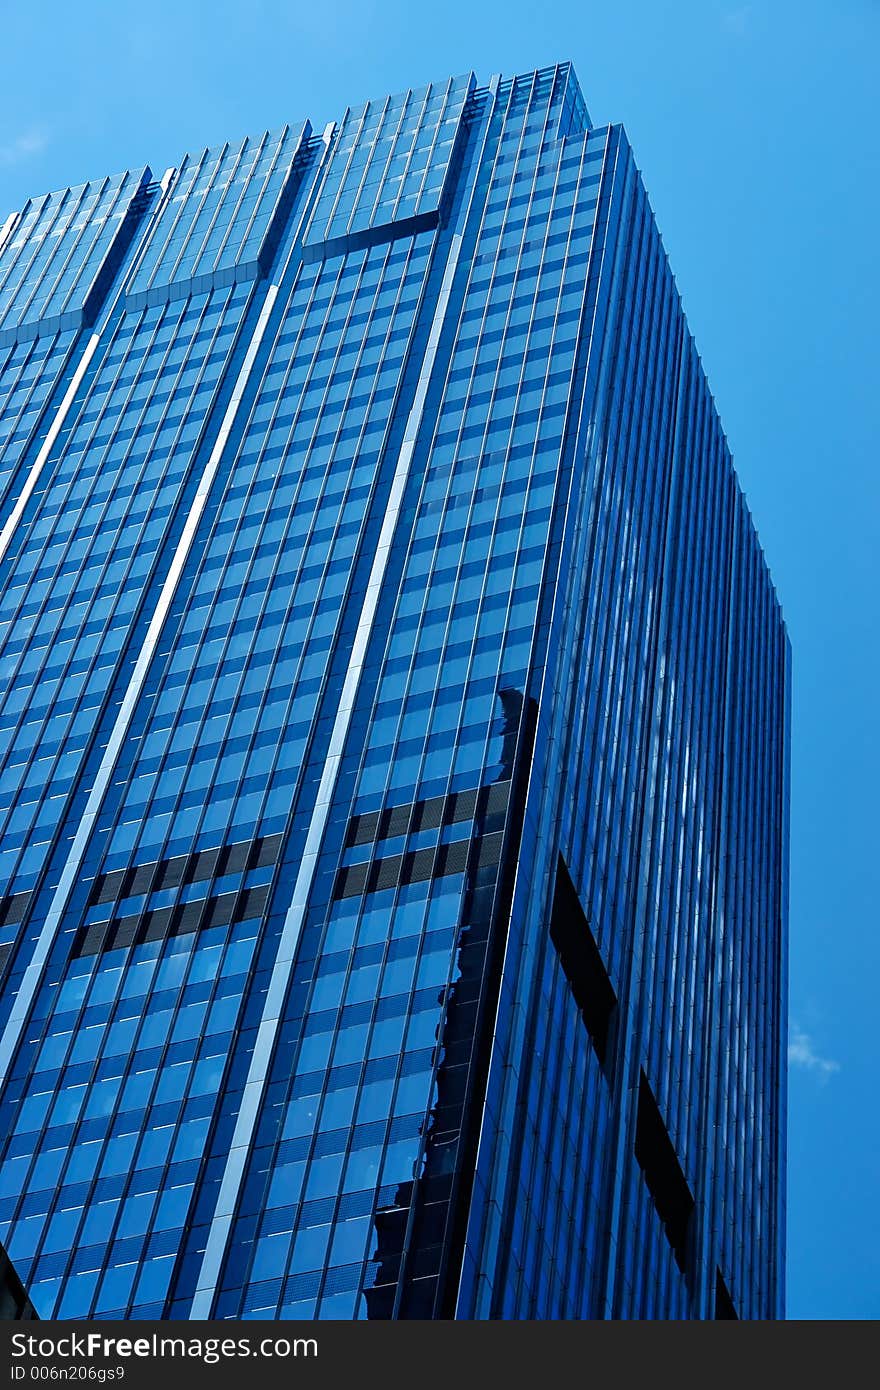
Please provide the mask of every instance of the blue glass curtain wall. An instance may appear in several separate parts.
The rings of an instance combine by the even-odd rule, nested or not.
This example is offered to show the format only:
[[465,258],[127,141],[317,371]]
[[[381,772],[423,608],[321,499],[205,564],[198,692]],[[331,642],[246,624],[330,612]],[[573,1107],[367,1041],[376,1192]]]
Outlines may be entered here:
[[355,107],[316,136],[308,122],[186,156],[159,179],[145,169],[34,200],[0,232],[0,1234],[42,1318],[773,1318],[783,1314],[789,652],[781,612],[634,159],[621,126],[593,128],[570,64],[482,84],[471,74]]

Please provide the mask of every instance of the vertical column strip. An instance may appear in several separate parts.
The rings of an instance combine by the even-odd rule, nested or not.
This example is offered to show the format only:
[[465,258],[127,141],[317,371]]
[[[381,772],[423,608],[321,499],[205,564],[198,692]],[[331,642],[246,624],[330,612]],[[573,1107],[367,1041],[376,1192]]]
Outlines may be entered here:
[[[151,661],[227,443],[232,431],[289,262],[289,256],[274,281],[270,284],[214,444],[198,483],[196,493],[110,736],[66,862],[0,1042],[0,1087],[4,1084],[22,1030],[31,1009],[54,938],[84,856],[88,841],[110,781]],[[27,496],[32,492],[79,384],[73,381],[25,486]],[[25,494],[3,531],[0,560],[26,500]],[[101,334],[95,333],[89,343],[93,355]],[[325,139],[322,163],[329,145]],[[118,289],[114,304],[123,291]]]
[[[59,923],[81,864],[89,838],[111,778],[165,620],[167,616],[200,519],[236,417],[279,290],[278,284],[271,284],[269,289],[222,422],[218,436],[201,476],[194,499],[118,714],[56,890],[0,1042],[0,1086],[4,1082],[20,1033],[28,1014]],[[14,512],[3,532],[12,527],[17,517]],[[94,353],[98,338],[96,334],[89,345]],[[56,433],[64,417],[52,425]],[[69,395],[78,383],[73,381]]]
[[[0,533],[0,564],[3,561],[17,526],[32,495],[62,429],[102,337],[103,331],[123,296],[127,284],[136,272],[141,260],[149,237],[145,237],[135,254],[131,265],[102,314],[95,332],[91,334],[67,389],[56,411],[53,421],[28,473],[18,498]],[[168,190],[174,170],[169,168],[163,177],[161,184],[161,197],[154,210],[154,216],[160,212],[168,195]],[[0,247],[3,239],[0,235]]]
[[233,1137],[190,1316],[199,1320],[209,1318],[228,1236],[281,1018],[292,963],[295,957],[344,748],[351,723],[365,658],[400,512],[415,445],[423,415],[429,382],[436,359],[463,239],[460,233],[452,238],[450,257],[442,282],[415,395],[407,421],[378,542],[355,635],[292,898],[282,930]]
[[0,533],[0,563],[4,558],[21,517],[39,481],[40,477],[66,419],[100,341],[101,333],[93,333],[88,340],[63,398],[59,405],[52,423],[25,481],[17,500]]
[[459,219],[459,230],[451,236],[448,257],[431,323],[414,397],[406,422],[380,534],[365,593],[300,864],[270,978],[245,1085],[190,1312],[191,1320],[209,1320],[274,1050],[292,968],[302,929],[346,741],[353,717],[360,681],[393,543],[415,447],[424,416],[427,397],[450,304],[452,288],[459,268],[473,197],[473,190]]

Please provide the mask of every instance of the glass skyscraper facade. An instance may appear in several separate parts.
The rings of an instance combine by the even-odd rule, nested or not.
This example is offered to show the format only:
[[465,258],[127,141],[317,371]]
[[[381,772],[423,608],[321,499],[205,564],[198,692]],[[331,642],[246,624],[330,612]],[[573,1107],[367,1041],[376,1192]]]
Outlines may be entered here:
[[317,134],[308,123],[187,156],[160,177],[143,168],[30,201],[0,232],[0,1234],[41,1318],[776,1318],[783,1314],[789,650],[781,612],[635,163],[621,126],[593,127],[568,64],[508,79],[467,76],[358,106]]

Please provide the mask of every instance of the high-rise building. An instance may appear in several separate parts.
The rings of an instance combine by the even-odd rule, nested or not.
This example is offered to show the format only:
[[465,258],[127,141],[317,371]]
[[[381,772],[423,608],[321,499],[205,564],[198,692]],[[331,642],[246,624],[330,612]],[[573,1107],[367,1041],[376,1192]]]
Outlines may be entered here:
[[317,136],[307,124],[189,155],[158,179],[144,168],[33,200],[6,222],[0,247],[0,623],[0,955],[2,959],[0,1233],[42,1317],[778,1318],[783,1298],[789,649],[779,607],[628,142],[620,126],[592,127],[570,65],[481,84],[471,75],[351,109]]

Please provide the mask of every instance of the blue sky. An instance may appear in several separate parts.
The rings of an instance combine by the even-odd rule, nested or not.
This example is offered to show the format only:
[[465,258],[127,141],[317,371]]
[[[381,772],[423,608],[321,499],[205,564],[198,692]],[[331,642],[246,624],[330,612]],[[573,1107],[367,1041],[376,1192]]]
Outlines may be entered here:
[[445,0],[435,8],[408,0],[150,0],[150,4],[0,0],[0,222],[31,195],[146,162],[159,173],[183,152],[309,116],[317,129],[358,100],[472,68],[485,77],[573,59],[595,122],[622,120],[635,149],[785,610],[794,652],[792,794],[789,1316],[799,1318],[880,1317],[880,1106],[877,1102],[880,858],[877,846],[880,496],[877,450],[880,164],[875,88],[880,54],[880,0],[603,0]]

